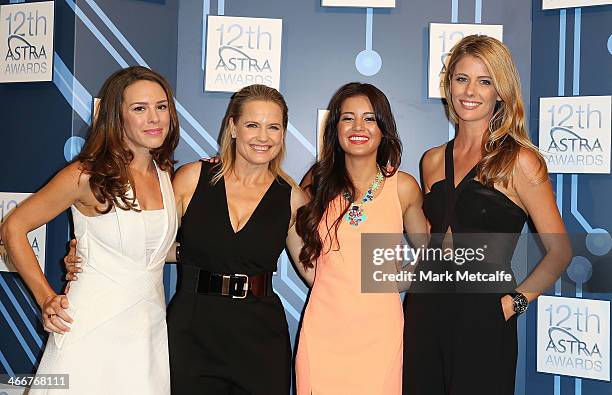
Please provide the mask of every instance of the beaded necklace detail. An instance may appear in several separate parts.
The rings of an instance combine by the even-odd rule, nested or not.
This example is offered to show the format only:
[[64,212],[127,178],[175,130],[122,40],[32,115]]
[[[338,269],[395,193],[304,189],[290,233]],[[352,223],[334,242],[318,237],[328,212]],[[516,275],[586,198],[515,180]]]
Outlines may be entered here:
[[364,210],[364,204],[371,202],[374,198],[374,194],[380,187],[383,181],[383,175],[379,168],[376,175],[366,192],[358,203],[353,202],[350,193],[345,191],[343,194],[344,199],[348,201],[350,205],[350,207],[344,217],[349,224],[354,227],[358,226],[367,219]]

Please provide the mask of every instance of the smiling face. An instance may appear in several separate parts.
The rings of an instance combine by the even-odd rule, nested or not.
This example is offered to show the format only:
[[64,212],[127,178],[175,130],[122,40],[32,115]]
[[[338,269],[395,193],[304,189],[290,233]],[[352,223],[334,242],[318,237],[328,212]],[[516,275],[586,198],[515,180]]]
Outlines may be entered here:
[[339,143],[346,155],[364,156],[371,155],[375,156],[382,137],[381,131],[377,123],[374,110],[369,100],[366,96],[361,95],[346,98],[343,102],[340,108],[340,117],[337,126]]
[[168,133],[170,122],[170,116],[167,96],[164,90],[158,83],[146,80],[139,80],[128,86],[123,92],[122,114],[124,141],[130,149],[135,153],[140,152],[148,154],[151,149],[159,148],[163,143]]
[[238,119],[231,118],[229,121],[230,130],[235,141],[236,147],[236,160],[240,161],[244,160],[251,164],[269,164],[279,153],[282,147],[284,134],[283,123],[283,114],[279,105],[271,101],[256,100],[252,100],[247,102],[243,105],[242,112]]
[[491,76],[485,64],[479,59],[471,55],[464,55],[456,64],[452,74],[450,86],[453,106],[460,122],[476,122],[487,124],[491,118],[495,108],[496,102],[501,100],[496,90]]

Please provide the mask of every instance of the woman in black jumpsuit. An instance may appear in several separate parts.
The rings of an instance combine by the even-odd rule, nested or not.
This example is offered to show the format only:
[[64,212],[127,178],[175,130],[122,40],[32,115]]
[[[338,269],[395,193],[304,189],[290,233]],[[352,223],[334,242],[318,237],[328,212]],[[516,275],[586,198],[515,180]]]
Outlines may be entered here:
[[449,59],[444,85],[451,119],[458,124],[457,137],[445,145],[429,150],[423,158],[424,212],[431,226],[432,247],[446,247],[442,240],[451,234],[453,248],[487,246],[484,262],[460,265],[455,261],[434,260],[422,262],[417,266],[417,274],[430,271],[437,273],[478,270],[484,273],[499,270],[512,273],[510,264],[518,237],[529,215],[532,219],[546,249],[546,255],[532,273],[517,287],[515,281],[463,283],[456,280],[433,284],[415,283],[405,300],[403,392],[407,395],[513,395],[517,354],[516,313],[549,287],[563,271],[571,256],[570,249],[547,175],[545,162],[531,142],[524,127],[524,108],[521,100],[519,79],[508,49],[497,40],[484,36],[467,36],[454,47]]
[[[235,94],[228,108],[221,145],[221,163],[214,165],[204,161],[189,164],[177,172],[174,185],[179,211],[184,213],[179,234],[179,279],[176,293],[169,307],[167,317],[169,340],[172,394],[235,395],[287,395],[290,389],[291,353],[288,327],[282,304],[272,288],[272,274],[277,268],[277,261],[294,227],[295,195],[300,193],[295,184],[280,168],[284,147],[284,135],[287,124],[287,107],[281,95],[274,89],[261,85],[251,85]],[[252,187],[244,186],[246,178],[254,174],[264,181]],[[246,206],[255,206],[250,215]],[[300,244],[291,251],[299,251]]]
[[197,187],[182,221],[180,264],[177,291],[168,310],[169,343],[173,394],[191,393],[212,394],[225,393],[219,389],[234,386],[241,388],[236,394],[288,394],[289,387],[291,351],[287,323],[280,299],[272,292],[271,275],[268,279],[266,296],[250,296],[240,299],[227,296],[197,293],[199,272],[230,274],[239,273],[249,275],[275,271],[278,258],[284,248],[291,214],[290,202],[291,186],[281,179],[273,182],[249,220],[239,232],[234,233],[228,217],[224,180],[214,185],[209,184],[214,172],[211,164],[203,162]]

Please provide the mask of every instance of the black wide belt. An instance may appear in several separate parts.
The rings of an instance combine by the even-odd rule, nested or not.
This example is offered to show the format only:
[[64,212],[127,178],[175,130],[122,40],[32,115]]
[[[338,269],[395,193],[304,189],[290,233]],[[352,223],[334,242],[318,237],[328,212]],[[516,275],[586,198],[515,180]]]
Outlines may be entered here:
[[181,291],[191,292],[206,295],[211,295],[224,296],[241,299],[251,295],[259,297],[264,296],[269,296],[273,294],[272,285],[272,273],[266,272],[250,275],[236,273],[232,274],[213,273],[194,266],[182,264],[179,268],[181,275],[179,287]]

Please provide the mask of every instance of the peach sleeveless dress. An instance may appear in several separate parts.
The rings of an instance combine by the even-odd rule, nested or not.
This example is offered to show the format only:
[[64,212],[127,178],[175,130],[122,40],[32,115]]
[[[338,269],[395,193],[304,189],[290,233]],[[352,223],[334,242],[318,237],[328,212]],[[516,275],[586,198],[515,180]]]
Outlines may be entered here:
[[[296,360],[296,386],[298,395],[378,395],[401,395],[401,387],[403,348],[403,313],[399,293],[361,293],[361,233],[401,233],[403,229],[402,214],[397,189],[397,174],[386,179],[382,191],[373,200],[363,206],[367,218],[357,226],[352,226],[343,217],[337,235],[340,247],[329,250],[324,243],[323,253],[317,261],[315,281],[305,311],[299,339]],[[330,227],[346,203],[340,195],[330,203],[326,213]],[[327,234],[325,214],[318,229],[323,241]]]

